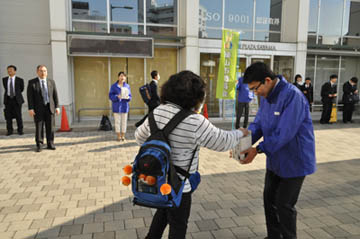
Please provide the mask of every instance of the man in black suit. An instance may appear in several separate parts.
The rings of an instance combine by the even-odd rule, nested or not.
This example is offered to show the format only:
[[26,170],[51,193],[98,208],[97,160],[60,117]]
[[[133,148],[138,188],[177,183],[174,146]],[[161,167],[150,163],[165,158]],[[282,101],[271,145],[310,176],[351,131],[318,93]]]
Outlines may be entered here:
[[337,79],[337,75],[331,75],[330,77],[330,81],[325,83],[322,87],[321,90],[321,94],[323,106],[323,109],[320,121],[321,124],[329,124],[330,116],[331,118],[332,105],[337,96],[337,87],[336,83]]
[[58,107],[58,96],[56,86],[54,81],[47,78],[47,69],[45,65],[39,65],[37,68],[37,77],[29,81],[27,90],[28,104],[29,113],[34,119],[36,130],[35,134],[36,146],[37,146],[36,151],[39,152],[41,151],[41,145],[43,142],[43,128],[45,123],[47,146],[48,149],[55,150],[54,141],[54,133],[55,121],[54,114],[59,114],[60,110]]
[[[160,98],[158,94],[158,81],[160,80],[160,76],[158,72],[158,71],[155,70],[151,72],[151,74],[152,80],[149,85],[150,87],[150,95],[151,97],[149,102],[147,106],[148,106],[148,113],[152,111],[159,105],[160,105]],[[146,114],[140,121],[135,124],[136,127],[139,127],[145,120],[148,116],[148,114]]]
[[356,77],[352,77],[348,82],[344,83],[343,88],[343,102],[344,106],[343,111],[343,122],[345,123],[349,123],[347,122],[353,123],[352,119],[352,115],[355,107],[354,108],[355,104],[353,96],[357,94],[358,94],[357,85],[358,80]]
[[305,81],[306,82],[302,85],[301,90],[307,99],[309,103],[310,112],[311,110],[312,112],[313,96],[313,87],[311,83],[311,79],[308,77],[306,77]]
[[149,85],[150,85],[151,97],[148,107],[149,108],[149,112],[154,110],[159,104],[160,106],[160,98],[158,94],[158,81],[160,80],[160,76],[158,72],[159,71],[152,71],[151,74],[152,80]]
[[13,134],[12,118],[15,118],[17,122],[17,130],[19,135],[23,135],[23,130],[22,111],[21,109],[24,102],[24,97],[23,99],[22,93],[24,89],[24,80],[16,75],[17,68],[13,65],[9,65],[7,68],[8,74],[9,76],[3,78],[3,85],[5,90],[4,97],[4,102],[5,108],[4,110],[7,127],[7,136]]

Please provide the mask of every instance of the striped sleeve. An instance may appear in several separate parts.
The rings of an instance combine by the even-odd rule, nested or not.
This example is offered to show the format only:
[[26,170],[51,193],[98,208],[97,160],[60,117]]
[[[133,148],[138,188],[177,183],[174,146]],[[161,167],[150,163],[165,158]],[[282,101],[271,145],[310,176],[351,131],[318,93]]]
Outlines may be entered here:
[[209,149],[217,151],[226,151],[236,147],[236,145],[240,143],[240,139],[243,137],[243,133],[239,130],[228,131],[222,130],[213,125],[213,124],[201,115],[197,115],[200,119],[199,127],[197,129],[195,133],[195,137],[198,144]]
[[146,119],[141,126],[138,127],[135,131],[135,138],[138,145],[142,145],[147,139],[150,135],[150,129],[148,119],[147,117]]

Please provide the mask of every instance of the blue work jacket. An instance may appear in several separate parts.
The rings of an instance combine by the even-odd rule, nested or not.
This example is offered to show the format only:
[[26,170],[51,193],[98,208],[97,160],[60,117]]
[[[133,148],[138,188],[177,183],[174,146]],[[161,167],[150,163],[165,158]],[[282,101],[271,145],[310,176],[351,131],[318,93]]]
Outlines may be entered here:
[[277,175],[284,178],[288,178],[304,176],[314,173],[316,169],[315,142],[313,126],[308,103],[303,94],[293,85],[288,83],[284,78],[280,77],[281,79],[270,93],[266,99],[262,97],[259,110],[254,121],[249,127],[252,133],[252,140],[254,145],[262,136],[263,140],[259,145],[260,149],[267,155],[266,163],[266,167]]
[[254,94],[253,92],[249,90],[248,85],[243,83],[243,77],[240,77],[236,86],[236,90],[238,91],[238,102],[245,103],[249,103],[254,98]]
[[112,102],[112,109],[114,113],[128,113],[129,111],[129,102],[131,99],[132,98],[131,93],[130,86],[126,83],[125,82],[123,87],[124,87],[128,88],[129,94],[129,99],[120,99],[117,97],[120,93],[121,95],[121,89],[118,85],[118,82],[116,82],[111,86],[109,94],[109,98]]

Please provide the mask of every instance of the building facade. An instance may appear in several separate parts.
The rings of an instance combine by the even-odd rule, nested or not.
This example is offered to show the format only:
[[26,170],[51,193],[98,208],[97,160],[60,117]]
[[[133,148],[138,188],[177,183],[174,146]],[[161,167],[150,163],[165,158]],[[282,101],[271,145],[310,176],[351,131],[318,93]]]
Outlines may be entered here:
[[[215,95],[221,46],[221,32],[223,28],[232,29],[240,32],[240,46],[238,54],[238,75],[242,74],[247,66],[256,61],[262,61],[270,65],[276,73],[284,75],[287,80],[292,82],[296,74],[312,78],[315,88],[315,105],[320,103],[320,87],[333,74],[339,74],[338,92],[342,92],[342,84],[360,73],[360,64],[358,48],[360,48],[360,25],[356,24],[360,16],[360,1],[356,0],[224,0],[139,0],[135,1],[125,0],[2,0],[0,4],[0,76],[6,76],[6,66],[12,64],[18,67],[17,74],[27,80],[36,76],[35,68],[40,63],[48,66],[49,76],[56,81],[60,97],[60,105],[65,106],[70,121],[89,118],[97,118],[103,114],[109,114],[110,104],[108,97],[109,88],[117,79],[117,72],[126,71],[133,96],[130,106],[130,117],[140,117],[147,111],[138,92],[140,86],[151,80],[150,74],[151,70],[158,70],[161,76],[160,85],[171,75],[181,70],[191,70],[201,75],[207,83],[207,103],[210,117],[221,118],[228,116],[225,110],[226,102],[216,99]],[[337,101],[340,105],[341,93]],[[0,107],[4,107],[0,99]],[[4,90],[0,87],[2,96]],[[0,120],[4,121],[3,115]]]

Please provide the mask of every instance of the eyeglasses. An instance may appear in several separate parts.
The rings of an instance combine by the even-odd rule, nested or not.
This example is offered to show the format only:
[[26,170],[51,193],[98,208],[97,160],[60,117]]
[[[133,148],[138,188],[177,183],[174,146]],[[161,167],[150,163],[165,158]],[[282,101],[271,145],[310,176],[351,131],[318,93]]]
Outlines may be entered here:
[[260,82],[257,87],[253,87],[248,90],[252,91],[257,91],[259,87],[264,83]]

